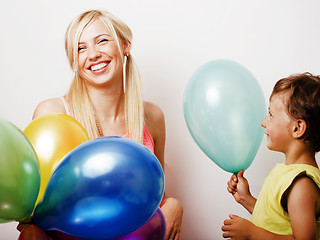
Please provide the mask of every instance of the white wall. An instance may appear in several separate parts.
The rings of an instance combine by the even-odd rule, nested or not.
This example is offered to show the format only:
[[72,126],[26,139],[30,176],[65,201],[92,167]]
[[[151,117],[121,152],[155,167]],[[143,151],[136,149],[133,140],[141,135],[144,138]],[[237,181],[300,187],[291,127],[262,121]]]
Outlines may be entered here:
[[[134,37],[132,52],[140,68],[143,78],[145,99],[156,103],[162,108],[166,116],[167,132],[166,167],[167,194],[180,199],[184,207],[184,214],[181,239],[186,240],[222,239],[221,225],[230,212],[249,218],[248,214],[240,207],[226,191],[226,183],[231,175],[219,168],[201,152],[189,133],[184,120],[182,103],[184,88],[191,74],[201,65],[211,60],[223,58],[233,60],[248,68],[256,77],[264,92],[266,101],[275,82],[280,78],[295,73],[308,71],[315,74],[320,74],[320,17],[319,13],[320,1],[316,0],[199,0],[195,1],[179,0],[161,0],[156,1],[144,0],[27,0],[2,1],[0,12],[0,115],[15,124],[23,130],[30,122],[35,106],[43,99],[63,95],[69,87],[71,74],[64,52],[64,33],[68,24],[74,16],[85,10],[96,8],[109,10],[122,19],[131,27]],[[245,174],[251,184],[252,193],[257,195],[265,177],[274,164],[284,160],[281,154],[267,151],[264,139],[255,160]],[[16,223],[0,224],[0,239],[17,239],[18,233],[15,229]]]

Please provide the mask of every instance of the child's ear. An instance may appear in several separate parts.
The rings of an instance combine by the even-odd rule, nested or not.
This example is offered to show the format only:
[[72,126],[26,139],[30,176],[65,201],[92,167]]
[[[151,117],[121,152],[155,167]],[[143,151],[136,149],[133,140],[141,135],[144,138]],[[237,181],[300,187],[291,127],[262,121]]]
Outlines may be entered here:
[[301,119],[297,119],[299,120],[295,120],[295,124],[293,126],[293,137],[298,139],[299,138],[303,136],[306,131],[307,127],[307,125],[305,121]]

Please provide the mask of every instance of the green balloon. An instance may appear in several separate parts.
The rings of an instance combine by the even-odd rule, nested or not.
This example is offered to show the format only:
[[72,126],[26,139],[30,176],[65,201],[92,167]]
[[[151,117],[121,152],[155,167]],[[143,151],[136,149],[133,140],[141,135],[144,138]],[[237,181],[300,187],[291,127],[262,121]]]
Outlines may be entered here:
[[251,164],[261,143],[264,131],[260,124],[266,113],[266,106],[263,93],[258,83],[255,78],[246,68],[235,62],[228,60],[216,60],[207,63],[200,67],[190,78],[185,88],[183,105],[185,121],[192,136],[195,141],[204,153],[223,170],[233,173],[247,169]]
[[0,200],[0,216],[1,222],[11,221],[15,220],[20,221],[27,219],[32,214],[39,190],[40,184],[40,174],[37,161],[37,156],[31,144],[23,132],[14,125],[1,117],[0,119]]
[[6,223],[11,221],[9,220],[0,219],[0,223]]

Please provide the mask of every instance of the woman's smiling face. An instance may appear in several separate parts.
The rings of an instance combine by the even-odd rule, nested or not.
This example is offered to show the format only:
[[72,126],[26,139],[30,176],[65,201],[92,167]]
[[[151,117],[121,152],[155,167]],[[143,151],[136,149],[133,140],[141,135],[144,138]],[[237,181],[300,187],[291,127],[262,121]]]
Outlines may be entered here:
[[123,62],[123,58],[119,50],[117,42],[111,34],[109,30],[105,24],[100,20],[96,20],[92,22],[85,28],[80,36],[78,47],[78,70],[80,75],[86,80],[88,84],[97,85],[103,84],[108,82],[113,79],[122,79]]

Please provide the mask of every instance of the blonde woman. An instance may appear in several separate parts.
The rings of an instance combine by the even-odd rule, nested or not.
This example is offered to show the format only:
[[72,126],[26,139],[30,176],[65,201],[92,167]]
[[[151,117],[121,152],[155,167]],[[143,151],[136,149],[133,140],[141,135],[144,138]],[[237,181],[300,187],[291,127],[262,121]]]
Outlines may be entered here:
[[[64,97],[45,100],[37,106],[33,118],[50,113],[63,113],[71,115],[83,125],[91,138],[106,136],[118,136],[129,137],[142,143],[155,153],[161,164],[164,168],[165,124],[163,112],[158,106],[152,103],[142,101],[141,82],[139,72],[130,52],[132,37],[131,31],[126,24],[111,14],[105,11],[92,10],[85,12],[78,16],[70,23],[65,36],[65,48],[70,65],[74,72],[74,77],[68,92]],[[167,227],[166,239],[179,240],[183,209],[180,202],[176,199],[165,196],[160,206],[166,219]]]

